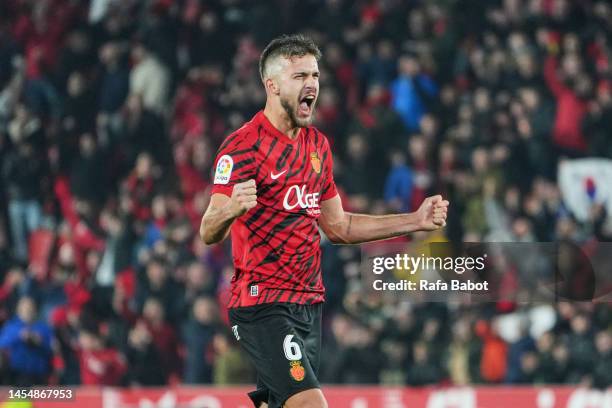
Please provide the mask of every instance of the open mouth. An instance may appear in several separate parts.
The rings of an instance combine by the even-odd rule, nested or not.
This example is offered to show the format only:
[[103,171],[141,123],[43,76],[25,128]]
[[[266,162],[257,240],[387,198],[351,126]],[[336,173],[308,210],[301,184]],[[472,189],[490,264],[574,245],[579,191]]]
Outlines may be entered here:
[[299,113],[305,115],[310,115],[315,99],[315,95],[309,94],[311,95],[306,95],[300,99],[299,109]]

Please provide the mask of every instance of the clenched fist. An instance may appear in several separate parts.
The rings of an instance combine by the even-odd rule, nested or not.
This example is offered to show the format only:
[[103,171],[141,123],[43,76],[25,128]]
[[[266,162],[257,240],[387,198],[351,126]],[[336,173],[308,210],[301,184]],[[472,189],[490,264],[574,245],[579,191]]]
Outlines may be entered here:
[[232,212],[236,217],[244,214],[257,205],[256,185],[255,180],[249,178],[249,180],[234,185],[230,203],[232,210]]
[[416,213],[419,218],[419,229],[427,231],[432,231],[446,226],[447,211],[449,204],[448,200],[443,200],[442,196],[436,195],[425,199],[419,208]]

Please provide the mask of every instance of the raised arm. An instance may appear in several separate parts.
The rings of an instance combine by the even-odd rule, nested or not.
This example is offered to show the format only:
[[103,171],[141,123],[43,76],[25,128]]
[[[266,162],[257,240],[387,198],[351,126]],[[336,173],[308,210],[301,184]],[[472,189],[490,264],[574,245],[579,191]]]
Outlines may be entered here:
[[321,213],[319,224],[327,236],[333,243],[346,244],[354,244],[387,239],[404,235],[417,231],[432,231],[446,226],[447,210],[449,203],[439,195],[426,198],[416,212],[403,214],[375,216],[376,215],[355,214],[344,211],[340,198],[336,196],[321,203]]
[[257,205],[256,186],[255,181],[251,179],[244,182],[235,184],[232,191],[231,198],[224,194],[217,193],[212,195],[209,205],[202,219],[199,232],[202,240],[207,244],[215,244],[225,239],[229,233],[232,224],[236,218],[244,214]]
[[558,63],[556,57],[551,55],[547,57],[544,66],[544,78],[549,88],[554,95],[558,97],[558,96],[568,89],[566,87],[563,83],[559,78],[557,72]]

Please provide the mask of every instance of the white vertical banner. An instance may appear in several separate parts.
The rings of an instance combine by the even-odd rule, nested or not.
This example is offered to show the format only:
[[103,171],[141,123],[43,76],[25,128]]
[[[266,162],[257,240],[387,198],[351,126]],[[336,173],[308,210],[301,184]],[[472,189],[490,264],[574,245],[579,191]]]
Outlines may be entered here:
[[560,163],[558,169],[558,181],[563,200],[567,207],[575,216],[579,221],[585,221],[588,219],[590,210],[593,204],[597,204],[601,203],[605,205],[608,215],[612,215],[612,160],[591,158],[589,159],[565,160]]

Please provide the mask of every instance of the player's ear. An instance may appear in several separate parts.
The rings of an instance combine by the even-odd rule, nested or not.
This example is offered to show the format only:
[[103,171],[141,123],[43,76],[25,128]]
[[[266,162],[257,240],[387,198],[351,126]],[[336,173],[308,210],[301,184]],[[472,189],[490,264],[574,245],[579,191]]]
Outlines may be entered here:
[[271,94],[278,95],[280,94],[280,89],[276,80],[272,78],[267,78],[265,81],[265,86],[266,88]]

